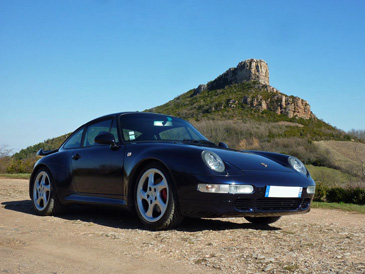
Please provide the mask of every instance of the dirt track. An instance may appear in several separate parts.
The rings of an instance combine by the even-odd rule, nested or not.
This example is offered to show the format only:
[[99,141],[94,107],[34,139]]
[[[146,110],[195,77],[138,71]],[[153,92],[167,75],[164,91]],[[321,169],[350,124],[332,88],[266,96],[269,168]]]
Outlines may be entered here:
[[56,217],[42,217],[34,215],[27,191],[28,185],[27,180],[0,179],[0,273],[170,273],[263,273],[365,273],[365,215],[332,210],[313,209],[309,214],[284,217],[270,227],[258,228],[241,219],[207,219],[188,221],[176,230],[153,232],[143,229],[134,216],[130,216],[118,210],[102,208],[76,208],[70,213]]

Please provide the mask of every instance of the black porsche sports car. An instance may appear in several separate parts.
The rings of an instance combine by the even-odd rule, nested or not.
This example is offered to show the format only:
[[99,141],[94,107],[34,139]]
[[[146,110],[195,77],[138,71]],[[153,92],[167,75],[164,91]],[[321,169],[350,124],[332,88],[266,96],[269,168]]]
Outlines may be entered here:
[[201,133],[185,120],[170,116],[152,113],[124,112],[104,116],[84,124],[69,136],[59,149],[51,151],[39,150],[38,155],[42,158],[35,164],[30,180],[29,191],[35,211],[41,215],[50,215],[60,213],[65,206],[72,204],[94,204],[119,206],[135,211],[142,223],[150,229],[166,229],[179,225],[185,216],[194,217],[244,217],[252,223],[267,224],[277,221],[283,215],[308,212],[315,192],[315,183],[305,167],[297,158],[281,154],[258,151],[241,151],[230,149],[223,143],[215,144],[206,139]]

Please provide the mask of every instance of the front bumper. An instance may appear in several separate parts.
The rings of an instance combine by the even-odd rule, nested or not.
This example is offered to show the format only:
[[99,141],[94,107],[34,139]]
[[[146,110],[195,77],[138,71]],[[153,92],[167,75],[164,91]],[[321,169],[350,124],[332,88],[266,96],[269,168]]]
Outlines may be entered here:
[[[277,216],[305,213],[309,212],[311,203],[314,195],[306,192],[308,185],[315,185],[313,180],[299,174],[289,173],[259,173],[251,172],[251,175],[241,176],[193,176],[180,174],[177,178],[178,193],[180,208],[183,215],[193,217],[240,217],[249,216],[254,217]],[[251,194],[231,194],[203,193],[197,190],[198,183],[213,184],[228,184],[233,182],[236,184],[249,184],[254,186],[254,192]],[[302,195],[298,198],[269,198],[264,196],[268,185],[285,186],[298,186],[303,187]]]

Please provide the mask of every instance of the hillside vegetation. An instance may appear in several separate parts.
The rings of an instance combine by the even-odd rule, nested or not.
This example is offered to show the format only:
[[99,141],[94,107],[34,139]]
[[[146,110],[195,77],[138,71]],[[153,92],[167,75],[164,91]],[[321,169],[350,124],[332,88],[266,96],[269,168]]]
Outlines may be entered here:
[[36,153],[41,149],[46,150],[51,150],[59,148],[61,144],[65,141],[69,134],[66,134],[61,136],[54,138],[49,139],[45,141],[21,150],[17,153],[15,153],[12,157],[7,160],[6,165],[1,167],[1,172],[14,173],[30,173],[37,159]]
[[277,138],[287,138],[294,137],[307,138],[311,140],[351,140],[350,136],[328,124],[314,117],[309,119],[298,118],[294,117],[290,118],[286,115],[276,113],[270,110],[266,110],[260,111],[260,109],[251,107],[243,102],[243,98],[261,98],[258,100],[266,100],[276,94],[268,91],[261,85],[254,81],[244,83],[229,85],[223,89],[213,90],[206,90],[197,95],[196,94],[195,88],[179,96],[165,104],[148,110],[148,111],[173,115],[190,121],[198,124],[205,121],[210,121],[226,123],[228,121],[238,122],[232,127],[242,127],[246,130],[252,128],[260,128],[260,132],[256,129],[252,130],[261,135],[254,137],[259,138],[264,134],[266,138],[272,139]]

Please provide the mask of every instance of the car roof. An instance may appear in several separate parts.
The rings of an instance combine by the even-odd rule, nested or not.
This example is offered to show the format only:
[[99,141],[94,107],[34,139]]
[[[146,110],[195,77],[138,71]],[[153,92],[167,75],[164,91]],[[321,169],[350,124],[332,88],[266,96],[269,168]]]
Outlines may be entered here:
[[114,117],[115,118],[121,116],[119,115],[133,114],[137,114],[142,116],[143,115],[152,115],[167,116],[176,118],[178,118],[173,116],[164,114],[149,112],[148,112],[130,111],[125,111],[127,112],[121,112],[113,113],[101,116],[97,118],[91,120],[85,123],[81,126],[79,127],[81,127],[90,123],[96,122],[96,121],[105,119],[106,118]]

